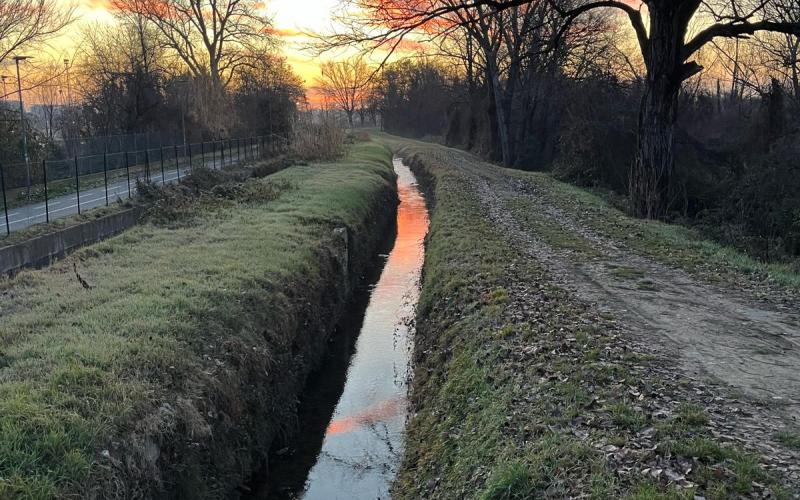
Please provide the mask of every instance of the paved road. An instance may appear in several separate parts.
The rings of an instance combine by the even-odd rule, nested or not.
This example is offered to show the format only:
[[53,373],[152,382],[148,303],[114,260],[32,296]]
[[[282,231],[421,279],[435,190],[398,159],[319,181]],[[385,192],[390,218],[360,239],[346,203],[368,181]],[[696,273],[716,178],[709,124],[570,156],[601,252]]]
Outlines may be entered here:
[[[45,203],[43,202],[9,209],[8,216],[9,227],[10,231],[17,231],[38,223],[46,222]],[[50,220],[64,217],[78,213],[78,198],[76,194],[72,194],[51,198],[49,202],[49,212]],[[80,203],[81,213],[93,208],[105,206],[106,202],[105,186],[101,186],[80,191]],[[110,182],[108,186],[108,204],[128,199],[129,195],[127,179]],[[151,167],[151,181],[157,185],[176,182],[179,175],[175,168],[165,171],[163,183],[160,169],[158,165]],[[136,186],[135,177],[131,176],[130,196],[136,196]],[[5,220],[0,206],[0,235],[5,229]],[[190,173],[188,167],[181,167],[180,172],[181,179]],[[215,168],[215,162],[208,158],[205,163],[206,168]],[[226,158],[225,165],[237,164],[237,160]],[[216,162],[219,168],[219,158]]]

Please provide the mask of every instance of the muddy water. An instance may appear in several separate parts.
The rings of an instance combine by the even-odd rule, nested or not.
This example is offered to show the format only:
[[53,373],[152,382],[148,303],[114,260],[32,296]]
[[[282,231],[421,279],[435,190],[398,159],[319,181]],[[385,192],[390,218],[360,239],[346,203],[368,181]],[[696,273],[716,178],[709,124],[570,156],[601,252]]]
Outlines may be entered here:
[[407,403],[406,399],[413,328],[413,315],[419,292],[420,273],[424,255],[423,241],[428,228],[428,212],[412,171],[398,159],[394,159],[399,199],[396,237],[377,281],[356,295],[351,312],[346,316],[333,340],[324,366],[312,376],[301,402],[299,440],[276,452],[270,462],[270,486],[265,498],[344,499],[372,499],[389,497],[389,490],[402,454]]

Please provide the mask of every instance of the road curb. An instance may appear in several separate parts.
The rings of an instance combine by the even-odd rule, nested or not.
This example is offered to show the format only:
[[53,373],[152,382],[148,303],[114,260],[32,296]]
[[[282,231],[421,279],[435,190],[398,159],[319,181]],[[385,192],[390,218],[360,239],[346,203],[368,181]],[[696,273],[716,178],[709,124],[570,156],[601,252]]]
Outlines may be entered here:
[[12,245],[0,248],[0,275],[13,274],[22,268],[46,266],[55,260],[62,258],[76,249],[88,244],[92,244],[115,235],[138,223],[143,211],[143,207],[135,207],[122,211],[61,229]]

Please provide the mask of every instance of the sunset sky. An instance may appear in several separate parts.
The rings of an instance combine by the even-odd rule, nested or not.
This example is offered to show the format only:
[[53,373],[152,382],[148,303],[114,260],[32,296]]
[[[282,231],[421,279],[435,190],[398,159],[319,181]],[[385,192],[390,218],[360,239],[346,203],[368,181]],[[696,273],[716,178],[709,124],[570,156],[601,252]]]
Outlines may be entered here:
[[[267,0],[265,10],[273,18],[274,26],[283,43],[283,51],[296,72],[305,80],[307,85],[313,85],[318,72],[318,60],[301,48],[305,40],[300,31],[324,31],[332,27],[331,13],[338,3],[338,0]],[[113,22],[113,18],[108,9],[108,0],[78,0],[77,12],[80,22],[71,28],[72,33],[66,35],[57,43],[53,45],[56,50],[71,51],[65,47],[73,47],[77,42],[76,34],[81,24],[95,22]]]

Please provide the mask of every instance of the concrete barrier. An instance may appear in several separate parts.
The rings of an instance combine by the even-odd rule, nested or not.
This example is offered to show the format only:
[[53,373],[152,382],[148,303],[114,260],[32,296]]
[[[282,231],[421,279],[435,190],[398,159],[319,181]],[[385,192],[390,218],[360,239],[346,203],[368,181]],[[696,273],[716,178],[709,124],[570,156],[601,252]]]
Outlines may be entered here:
[[47,265],[56,259],[61,258],[80,247],[97,242],[117,234],[138,223],[143,209],[139,206],[93,220],[84,222],[33,238],[20,243],[0,248],[0,274],[12,274],[20,269],[27,267],[35,267]]

